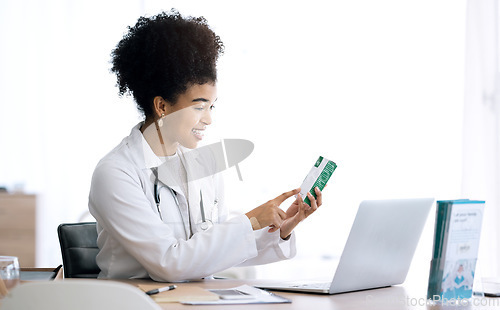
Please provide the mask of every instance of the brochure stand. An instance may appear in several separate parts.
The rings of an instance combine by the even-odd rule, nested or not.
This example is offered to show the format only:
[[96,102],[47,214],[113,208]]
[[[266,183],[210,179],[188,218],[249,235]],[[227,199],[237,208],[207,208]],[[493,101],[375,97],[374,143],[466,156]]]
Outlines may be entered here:
[[434,237],[433,258],[431,262],[428,287],[427,298],[431,304],[452,305],[468,305],[476,297],[482,297],[481,293],[475,295],[474,291],[482,292],[481,276],[477,264],[477,259],[484,205],[484,201],[463,199],[457,200],[437,201],[435,230]]
[[[438,281],[429,279],[429,289],[427,298],[430,305],[439,306],[465,306],[473,304],[473,299],[481,298],[485,297],[483,292],[480,269],[477,263],[477,259],[473,260],[446,261],[442,262],[444,268],[444,272],[440,282]],[[432,286],[434,287],[434,294],[431,295],[430,291]]]

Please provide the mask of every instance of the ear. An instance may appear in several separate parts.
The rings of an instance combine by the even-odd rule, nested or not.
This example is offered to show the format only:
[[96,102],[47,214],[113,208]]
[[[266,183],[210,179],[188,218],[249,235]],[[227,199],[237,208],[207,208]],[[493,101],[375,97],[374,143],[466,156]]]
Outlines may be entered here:
[[160,118],[165,115],[168,114],[168,103],[160,96],[155,96],[153,100],[153,108],[155,116],[155,119]]

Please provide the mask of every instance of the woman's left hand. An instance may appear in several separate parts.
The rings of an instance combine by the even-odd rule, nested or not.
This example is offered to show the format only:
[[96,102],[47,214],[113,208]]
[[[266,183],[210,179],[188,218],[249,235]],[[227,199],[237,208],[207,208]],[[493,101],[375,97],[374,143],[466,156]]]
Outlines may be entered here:
[[280,235],[282,239],[286,239],[290,235],[293,230],[299,223],[317,210],[322,204],[322,194],[318,187],[316,187],[315,191],[317,198],[315,199],[313,195],[308,192],[307,195],[310,201],[311,206],[310,206],[304,202],[298,193],[296,199],[288,209],[286,212],[286,219],[282,223],[280,230]]

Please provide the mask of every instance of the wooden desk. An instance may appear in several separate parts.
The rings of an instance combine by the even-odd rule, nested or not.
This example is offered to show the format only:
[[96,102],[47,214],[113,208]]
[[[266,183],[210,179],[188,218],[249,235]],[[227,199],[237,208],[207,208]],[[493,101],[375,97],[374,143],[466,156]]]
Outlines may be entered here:
[[[159,303],[161,308],[170,310],[181,309],[185,309],[236,310],[246,309],[257,310],[274,310],[278,309],[295,310],[337,310],[341,309],[358,310],[397,310],[422,309],[433,310],[437,309],[456,310],[481,310],[500,309],[500,298],[476,298],[477,304],[473,303],[466,305],[431,306],[426,304],[425,293],[426,289],[419,289],[417,294],[410,294],[408,289],[403,286],[392,287],[348,293],[333,295],[322,295],[299,293],[288,293],[282,292],[276,293],[293,301],[288,304],[269,304],[227,305],[215,306],[211,305],[203,306],[195,306],[185,305],[178,303]],[[185,283],[175,283],[179,286],[198,286],[207,289],[219,289],[236,287],[245,284],[251,285],[259,283],[262,284],[263,280],[206,280],[204,281]],[[149,280],[121,280],[120,282],[127,283],[136,286],[139,284],[152,284],[167,285],[167,283],[160,284]],[[101,280],[104,281],[115,281],[113,280]]]
[[[485,298],[477,299],[477,304],[472,304],[468,306],[436,306],[426,305],[426,286],[416,294],[411,294],[403,285],[384,288],[348,293],[333,295],[323,295],[300,293],[296,293],[274,292],[277,294],[292,300],[292,304],[261,304],[217,306],[194,306],[184,305],[177,303],[160,303],[159,305],[164,309],[174,310],[175,309],[209,309],[214,310],[218,309],[237,310],[241,309],[264,310],[288,309],[293,310],[299,309],[304,310],[344,309],[357,310],[375,309],[386,310],[413,309],[445,309],[476,310],[500,309],[500,298]],[[213,289],[230,288],[246,284],[250,285],[265,282],[262,280],[203,280],[205,281],[186,283],[175,283],[179,286],[198,286],[207,289]],[[124,280],[123,282],[135,285],[142,283],[152,284],[157,282],[146,280]]]

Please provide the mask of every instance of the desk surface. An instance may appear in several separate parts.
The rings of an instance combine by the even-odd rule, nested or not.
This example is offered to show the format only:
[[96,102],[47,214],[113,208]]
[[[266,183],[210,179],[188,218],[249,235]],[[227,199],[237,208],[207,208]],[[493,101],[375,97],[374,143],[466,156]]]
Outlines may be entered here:
[[[312,309],[317,310],[330,309],[334,310],[339,309],[349,309],[353,310],[362,309],[379,309],[383,310],[416,309],[475,309],[479,310],[496,309],[500,309],[500,298],[477,298],[471,301],[469,305],[457,306],[459,305],[447,306],[433,306],[426,304],[425,288],[421,290],[412,291],[402,286],[395,286],[384,288],[348,293],[333,295],[323,295],[300,293],[296,293],[276,292],[277,294],[292,300],[292,304],[229,305],[231,306],[194,306],[184,305],[177,303],[160,303],[161,308],[170,310],[177,309],[232,309],[272,310],[281,309]],[[230,288],[246,284],[261,284],[266,281],[258,280],[203,280],[205,281],[186,283],[175,283],[179,286],[198,286],[207,289],[213,289]],[[156,282],[145,280],[126,280],[120,281],[134,285],[145,283],[151,284]]]
[[[426,285],[420,285],[416,286],[403,285],[334,295],[325,295],[298,293],[276,292],[277,294],[290,299],[293,303],[285,304],[269,304],[227,305],[215,306],[211,305],[203,306],[195,306],[185,305],[178,303],[159,303],[161,308],[170,310],[181,309],[208,309],[215,310],[219,309],[232,310],[248,309],[257,310],[268,310],[285,309],[292,310],[303,309],[323,310],[327,309],[336,310],[341,309],[360,310],[373,309],[378,310],[425,309],[432,310],[436,309],[457,310],[479,310],[500,309],[500,298],[473,298],[468,304],[464,303],[460,305],[428,305],[426,298]],[[179,286],[197,286],[206,289],[218,289],[231,288],[246,284],[251,285],[263,284],[267,280],[205,280],[201,281],[186,283],[175,283]],[[139,284],[155,284],[160,286],[167,285],[167,283],[160,283],[149,280],[119,280],[119,282],[126,283],[135,286]],[[114,280],[101,280],[104,281],[116,281]]]

